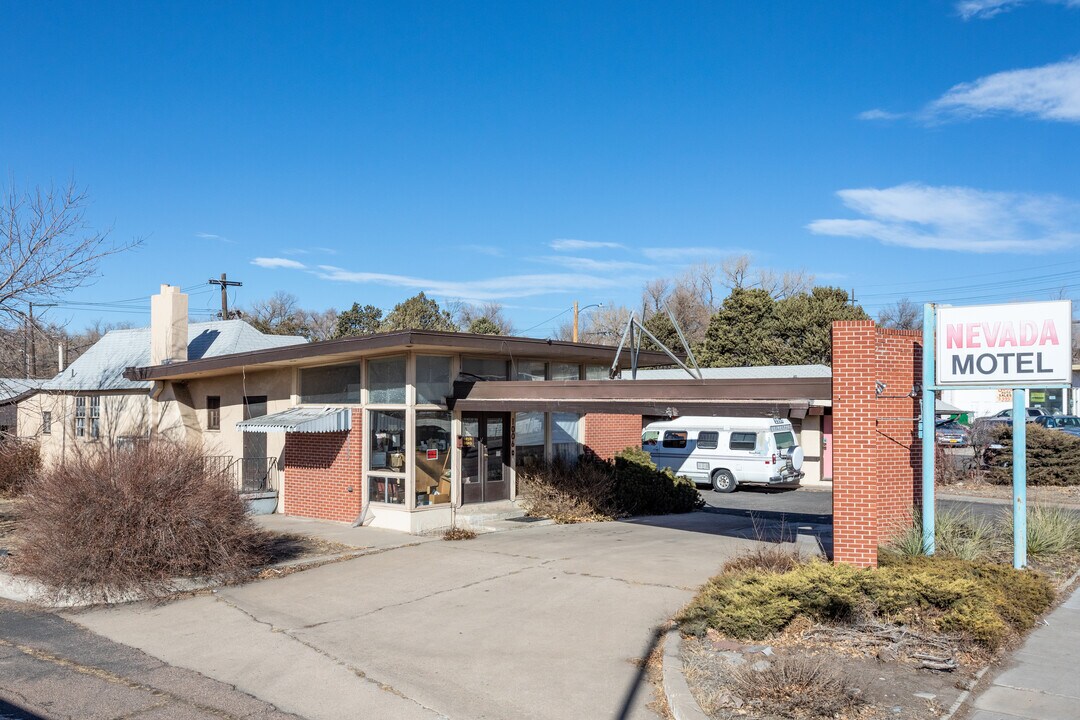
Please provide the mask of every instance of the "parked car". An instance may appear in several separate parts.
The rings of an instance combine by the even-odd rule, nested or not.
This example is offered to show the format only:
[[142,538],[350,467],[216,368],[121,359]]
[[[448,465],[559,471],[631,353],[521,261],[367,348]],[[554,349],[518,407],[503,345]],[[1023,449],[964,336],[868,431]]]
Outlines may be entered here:
[[776,487],[798,487],[805,473],[801,469],[804,457],[790,421],[783,419],[720,417],[682,417],[677,419],[650,423],[642,431],[642,445],[657,466],[671,468],[676,474],[686,476],[698,483],[709,483],[717,492],[730,493],[739,485],[749,484]]
[[[993,415],[977,419],[976,422],[985,425],[995,425],[1000,424],[1007,425],[1011,425],[1013,412],[1011,408],[1000,411]],[[1034,407],[1028,407],[1026,410],[1027,422],[1033,422],[1037,418],[1046,416],[1045,411],[1040,408]]]
[[954,446],[968,446],[970,443],[970,432],[968,428],[954,420],[945,420],[936,422],[936,432],[935,430],[936,441],[939,445]]
[[1062,415],[1054,416],[1044,415],[1034,419],[1034,422],[1044,427],[1051,429],[1064,429],[1071,428],[1080,430],[1080,417],[1076,416]]

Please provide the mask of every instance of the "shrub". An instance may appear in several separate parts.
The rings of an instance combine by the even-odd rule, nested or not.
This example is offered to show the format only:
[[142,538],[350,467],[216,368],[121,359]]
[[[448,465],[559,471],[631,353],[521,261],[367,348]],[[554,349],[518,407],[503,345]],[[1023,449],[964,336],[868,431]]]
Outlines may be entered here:
[[593,460],[584,459],[576,465],[560,460],[519,471],[518,478],[522,488],[522,504],[529,515],[547,517],[558,523],[570,523],[609,520],[620,515],[613,501],[615,479],[607,465]]
[[988,563],[941,557],[905,557],[883,555],[879,569],[861,569],[815,561],[781,573],[753,569],[725,572],[709,581],[678,617],[685,632],[701,635],[710,627],[734,638],[760,640],[782,630],[799,615],[817,622],[849,622],[865,616],[929,626],[937,631],[961,633],[979,645],[995,649],[1016,633],[1029,629],[1054,598],[1050,584],[1041,574]]
[[24,488],[40,470],[41,465],[39,445],[34,441],[8,438],[0,440],[0,497],[12,497],[20,494]]
[[[1027,480],[1029,485],[1044,486],[1059,486],[1080,485],[1080,438],[1059,430],[1047,429],[1032,423],[1026,425],[1027,435]],[[999,428],[997,438],[1001,448],[988,451],[989,471],[986,476],[991,483],[1008,484],[1012,482],[1012,463],[1013,435],[1011,425]]]
[[457,527],[456,526],[447,529],[442,535],[442,539],[446,541],[455,541],[476,539],[477,535],[476,532],[469,528]]
[[561,523],[603,520],[635,515],[654,515],[689,512],[703,506],[704,502],[692,481],[676,475],[669,469],[659,470],[647,453],[638,448],[631,447],[620,452],[612,462],[584,456],[576,465],[558,461],[523,471],[519,475],[523,488],[523,504],[530,515],[549,517]]
[[678,476],[668,468],[658,469],[647,452],[638,447],[628,447],[616,455],[614,460],[615,490],[614,502],[619,511],[629,515],[646,515],[690,512],[703,506],[704,502],[697,490],[696,485],[688,478]]
[[174,590],[176,578],[204,577],[221,581],[237,580],[266,559],[267,535],[256,528],[230,479],[196,446],[158,442],[142,444],[130,450],[78,458],[40,473],[27,487],[20,528],[22,543],[13,559],[15,571],[38,580],[56,592],[94,600],[110,599],[132,592],[155,596]]
[[761,570],[771,572],[786,572],[793,569],[801,564],[802,560],[798,551],[777,543],[762,543],[753,550],[744,553],[725,563],[722,569],[726,572],[734,572],[744,570]]
[[824,718],[839,717],[844,711],[861,704],[863,700],[851,690],[852,682],[822,662],[796,656],[785,657],[774,659],[766,669],[758,671],[747,665],[737,667],[732,673],[732,687],[736,695],[751,705],[756,712],[787,718],[819,717]]

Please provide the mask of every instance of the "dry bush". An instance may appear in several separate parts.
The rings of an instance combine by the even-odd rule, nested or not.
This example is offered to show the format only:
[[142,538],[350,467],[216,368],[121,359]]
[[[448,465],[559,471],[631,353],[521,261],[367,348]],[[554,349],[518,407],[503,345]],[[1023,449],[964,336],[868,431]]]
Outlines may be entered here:
[[20,494],[25,487],[40,470],[41,464],[39,447],[36,441],[7,438],[0,440],[0,497],[13,497]]
[[40,473],[26,488],[20,528],[22,543],[13,563],[15,571],[40,581],[57,594],[92,600],[114,599],[133,593],[158,597],[175,589],[177,578],[205,578],[225,582],[243,577],[267,558],[268,534],[256,528],[230,479],[196,446],[158,442],[142,444],[130,450],[78,458]]
[[737,572],[747,570],[757,570],[774,573],[783,573],[794,569],[803,562],[798,550],[779,544],[760,544],[754,549],[741,554],[725,563],[723,567],[723,572]]
[[521,470],[517,476],[522,486],[522,502],[527,514],[532,516],[547,517],[558,523],[572,523],[609,520],[619,516],[612,500],[615,480],[605,465],[597,462],[586,461],[573,465],[561,460]]
[[467,528],[457,527],[451,527],[445,531],[442,537],[443,540],[448,541],[470,540],[476,538],[477,535],[475,531]]
[[756,711],[786,718],[832,718],[838,716],[844,711],[862,703],[861,698],[847,690],[852,685],[842,675],[825,666],[822,662],[799,657],[780,657],[770,663],[768,668],[757,671],[746,665],[735,668],[731,674],[731,691]]

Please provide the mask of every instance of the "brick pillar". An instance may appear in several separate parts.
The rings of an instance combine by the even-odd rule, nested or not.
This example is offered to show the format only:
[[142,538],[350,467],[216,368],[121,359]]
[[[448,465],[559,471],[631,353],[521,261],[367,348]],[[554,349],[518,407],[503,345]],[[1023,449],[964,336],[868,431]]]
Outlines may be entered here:
[[[833,323],[833,506],[834,560],[861,566],[877,566],[877,548],[899,525],[910,521],[912,509],[919,505],[921,446],[917,434],[918,394],[912,391],[921,385],[921,332],[877,328],[872,321],[844,321]],[[877,383],[884,384],[881,393],[877,393]]]
[[876,566],[878,533],[878,485],[874,435],[876,354],[874,322],[870,321],[841,321],[833,323],[833,523],[834,561],[864,566]]
[[640,447],[641,441],[642,419],[640,415],[589,413],[584,416],[584,452],[601,458],[610,460],[620,451],[629,446]]

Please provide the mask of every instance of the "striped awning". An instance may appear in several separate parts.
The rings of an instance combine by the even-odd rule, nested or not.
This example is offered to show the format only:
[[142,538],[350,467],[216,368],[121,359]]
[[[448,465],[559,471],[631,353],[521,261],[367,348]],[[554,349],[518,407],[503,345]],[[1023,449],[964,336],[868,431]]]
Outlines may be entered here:
[[237,429],[244,432],[258,432],[262,433],[277,432],[310,433],[343,432],[351,430],[351,408],[335,407],[313,408],[304,407],[291,409],[246,420],[236,424]]

